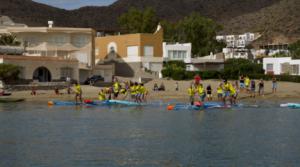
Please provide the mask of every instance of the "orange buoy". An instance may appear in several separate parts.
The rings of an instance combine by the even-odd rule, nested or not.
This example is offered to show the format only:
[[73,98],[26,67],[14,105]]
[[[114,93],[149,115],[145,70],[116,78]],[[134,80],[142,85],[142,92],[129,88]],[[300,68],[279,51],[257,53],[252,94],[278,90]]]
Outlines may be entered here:
[[168,105],[167,108],[167,110],[172,111],[170,110],[174,110],[174,106],[172,105]]
[[48,106],[53,106],[54,105],[53,101],[48,101]]

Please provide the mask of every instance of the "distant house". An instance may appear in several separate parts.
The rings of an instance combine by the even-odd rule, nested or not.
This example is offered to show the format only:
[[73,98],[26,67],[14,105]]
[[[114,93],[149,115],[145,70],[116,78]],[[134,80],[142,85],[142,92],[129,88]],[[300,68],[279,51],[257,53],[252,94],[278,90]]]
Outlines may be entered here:
[[1,59],[3,63],[12,63],[21,67],[22,69],[22,74],[21,78],[27,80],[37,80],[41,82],[61,81],[69,78],[83,82],[88,77],[93,74],[103,74],[103,70],[108,71],[106,74],[110,74],[110,76],[107,75],[106,80],[111,80],[113,73],[112,66],[107,66],[97,69],[94,68],[95,64],[94,53],[94,43],[95,31],[90,28],[80,28],[58,27],[53,27],[53,22],[48,20],[48,27],[31,27],[10,23],[10,21],[3,22],[2,26],[0,26],[0,33],[7,33],[15,35],[18,41],[20,41],[25,50],[22,56],[2,56]]
[[118,35],[113,35],[96,37],[95,42],[95,54],[96,66],[106,64],[115,64],[115,74],[119,76],[130,77],[141,77],[141,71],[148,70],[155,73],[159,75],[161,72],[163,64],[163,50],[162,46],[163,38],[163,29],[159,24],[156,31],[153,34],[147,33],[130,34]]
[[283,54],[287,55],[289,54],[289,50],[288,48],[289,44],[264,44],[266,45],[260,45],[258,50],[257,48],[255,55],[256,54],[257,57],[264,57],[273,56],[277,54]]
[[251,59],[255,58],[253,56],[254,50],[248,48],[246,47],[261,36],[257,33],[244,33],[246,34],[234,35],[220,35],[216,36],[216,40],[221,42],[221,41],[226,43],[226,48],[223,48],[223,52],[225,57],[225,59],[240,58],[247,59]]
[[290,57],[279,57],[277,58],[263,58],[263,69],[264,69],[266,74],[272,74],[276,75],[285,74],[296,75],[300,75],[300,59],[293,59]]
[[186,63],[191,63],[192,57],[191,59],[191,54],[192,44],[190,43],[168,43],[164,42],[163,45],[163,55],[164,61],[169,61],[173,60],[182,61]]
[[186,66],[186,70],[189,71],[220,71],[224,69],[224,61],[225,63],[224,57],[222,53],[218,54],[212,54],[212,52],[209,56],[193,58],[192,57],[191,62],[187,63]]

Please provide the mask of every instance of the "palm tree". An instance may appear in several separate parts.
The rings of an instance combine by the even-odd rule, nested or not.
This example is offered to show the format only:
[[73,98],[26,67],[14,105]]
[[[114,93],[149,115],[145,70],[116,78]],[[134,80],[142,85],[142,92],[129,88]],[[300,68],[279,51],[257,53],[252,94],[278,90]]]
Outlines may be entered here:
[[1,35],[0,36],[0,45],[11,46],[20,46],[21,44],[18,40],[17,42],[16,36],[15,36],[11,34],[3,34]]

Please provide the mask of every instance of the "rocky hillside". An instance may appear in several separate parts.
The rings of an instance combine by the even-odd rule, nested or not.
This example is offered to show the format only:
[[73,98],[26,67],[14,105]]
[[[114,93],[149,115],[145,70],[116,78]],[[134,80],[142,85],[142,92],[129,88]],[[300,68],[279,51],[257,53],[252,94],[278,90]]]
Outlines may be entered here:
[[154,8],[160,18],[167,19],[171,21],[175,21],[185,16],[194,11],[198,12],[202,15],[211,18],[224,25],[224,33],[236,33],[248,31],[259,31],[269,35],[266,38],[279,34],[287,38],[299,36],[299,9],[299,0],[162,0],[119,0],[110,6],[104,7],[85,7],[70,11],[53,7],[27,0],[0,0],[0,15],[7,15],[17,22],[24,23],[33,26],[45,26],[48,20],[53,20],[57,26],[91,27],[100,30],[118,30],[117,18],[123,13],[133,6],[142,9],[149,6]]

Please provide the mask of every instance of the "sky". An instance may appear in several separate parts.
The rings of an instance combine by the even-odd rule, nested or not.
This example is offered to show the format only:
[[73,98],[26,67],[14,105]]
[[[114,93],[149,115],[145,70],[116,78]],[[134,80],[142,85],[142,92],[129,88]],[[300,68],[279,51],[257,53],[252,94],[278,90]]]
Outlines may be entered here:
[[85,6],[106,6],[111,4],[117,0],[32,0],[41,3],[47,4],[53,6],[65,9],[76,9]]

